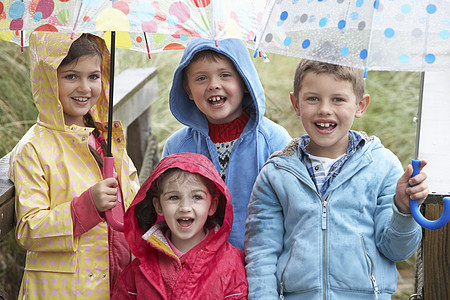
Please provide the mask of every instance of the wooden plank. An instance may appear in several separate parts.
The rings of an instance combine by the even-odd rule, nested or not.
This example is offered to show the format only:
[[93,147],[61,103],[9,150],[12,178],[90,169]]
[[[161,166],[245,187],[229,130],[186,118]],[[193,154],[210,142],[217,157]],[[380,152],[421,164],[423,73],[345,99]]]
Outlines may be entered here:
[[122,123],[125,129],[142,114],[147,111],[158,98],[158,94],[157,73],[156,68],[141,68],[137,69],[128,69],[119,74],[115,80],[116,82],[114,90],[114,120],[121,120]]
[[[448,224],[439,230],[424,230],[423,243],[424,288],[424,295],[423,299],[430,300],[436,300],[449,299],[450,291],[450,250],[450,225]],[[425,204],[425,217],[430,220],[435,220],[441,216],[443,209],[443,205],[437,204]]]
[[0,159],[0,239],[2,239],[8,232],[14,228],[14,188],[13,183],[9,180],[8,176],[9,162],[9,153],[6,156]]
[[157,72],[156,68],[140,68],[138,69],[128,69],[119,74],[116,79],[117,83],[114,90],[115,94],[114,107],[114,120],[121,120],[126,132],[127,140],[127,149],[128,153],[139,173],[143,162],[148,140],[151,133],[151,106],[159,97],[157,77]]

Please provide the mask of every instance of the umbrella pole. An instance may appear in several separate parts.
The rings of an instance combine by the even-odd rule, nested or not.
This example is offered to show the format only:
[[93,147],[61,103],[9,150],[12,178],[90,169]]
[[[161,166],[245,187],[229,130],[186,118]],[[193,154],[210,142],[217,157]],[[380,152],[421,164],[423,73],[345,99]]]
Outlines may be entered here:
[[115,31],[112,31],[111,34],[110,67],[110,83],[109,98],[108,121],[108,126],[107,131],[108,129],[107,138],[107,157],[112,157],[111,148],[112,137],[113,105],[114,83],[114,77],[115,55]]
[[[112,156],[111,146],[112,144],[112,132],[113,106],[114,76],[115,54],[115,31],[111,31],[110,70],[110,80],[109,103],[108,115],[107,142],[107,154],[104,160],[104,166],[103,170],[104,174],[104,178],[113,178],[114,166],[114,159]],[[118,231],[123,232],[123,222],[117,221],[113,215],[113,210],[117,211],[121,211],[123,207],[118,197],[117,201],[117,205],[113,208],[105,211],[105,217],[107,222],[114,230]],[[121,214],[123,217],[123,210]]]

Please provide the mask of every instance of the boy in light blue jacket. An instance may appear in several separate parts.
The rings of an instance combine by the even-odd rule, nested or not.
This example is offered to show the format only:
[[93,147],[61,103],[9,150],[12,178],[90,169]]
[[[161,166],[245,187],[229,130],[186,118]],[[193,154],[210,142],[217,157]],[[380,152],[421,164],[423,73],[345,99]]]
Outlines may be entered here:
[[[401,164],[395,155],[383,146],[378,138],[350,130],[354,119],[362,117],[370,101],[369,95],[364,94],[363,70],[302,59],[297,68],[294,81],[294,91],[290,96],[295,111],[307,133],[299,139],[295,139],[281,151],[274,153],[262,169],[256,181],[250,201],[245,236],[246,270],[249,287],[249,299],[331,299],[336,300],[389,299],[396,289],[397,277],[395,262],[405,260],[414,253],[421,239],[421,229],[409,213],[409,197],[424,200],[428,193],[426,174],[422,172],[413,178],[411,165],[403,173]],[[427,163],[422,160],[421,169]]]
[[194,38],[187,45],[179,65],[174,74],[172,86],[169,97],[169,104],[172,113],[177,120],[186,126],[174,133],[166,142],[163,151],[163,157],[174,153],[191,152],[202,154],[211,160],[231,192],[234,218],[229,241],[235,247],[243,249],[245,223],[247,216],[247,209],[253,185],[260,170],[270,155],[286,146],[292,138],[284,128],[264,117],[265,107],[264,91],[245,43],[238,39],[228,39],[219,41],[217,46],[213,40]]

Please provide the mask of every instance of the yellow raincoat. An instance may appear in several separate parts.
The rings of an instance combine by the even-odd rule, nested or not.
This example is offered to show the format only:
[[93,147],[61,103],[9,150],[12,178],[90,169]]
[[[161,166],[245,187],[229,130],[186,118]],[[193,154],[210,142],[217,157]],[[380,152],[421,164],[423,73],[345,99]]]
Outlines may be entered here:
[[[73,125],[69,127],[65,125],[61,102],[58,99],[57,68],[67,53],[71,44],[80,35],[75,35],[72,40],[70,34],[35,32],[30,36],[30,70],[33,95],[39,114],[37,122],[25,135],[12,151],[10,163],[10,178],[15,182],[16,202],[16,238],[19,244],[27,250],[26,263],[19,299],[110,299],[110,280],[115,280],[120,271],[131,259],[129,249],[122,233],[110,229],[97,212],[90,196],[90,187],[102,180],[102,171],[88,148],[88,138],[93,129]],[[125,149],[125,140],[122,124],[115,120],[112,133],[112,151],[114,158],[114,165],[126,210],[130,204],[139,188],[137,172]],[[109,89],[109,52],[103,40],[98,37],[98,43],[103,53],[102,70],[102,90],[97,103],[91,110],[91,114],[103,136],[107,136],[108,93]],[[82,219],[89,215],[87,228],[81,235],[75,236],[73,213]],[[73,205],[78,200],[78,209]]]

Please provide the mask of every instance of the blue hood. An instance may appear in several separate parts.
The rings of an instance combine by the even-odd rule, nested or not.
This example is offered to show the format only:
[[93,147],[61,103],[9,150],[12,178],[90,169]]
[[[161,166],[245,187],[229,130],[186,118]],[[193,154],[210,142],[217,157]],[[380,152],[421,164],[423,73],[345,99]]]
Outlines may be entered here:
[[188,95],[183,86],[183,69],[187,67],[196,53],[206,50],[212,50],[222,54],[229,58],[234,64],[246,85],[249,92],[244,94],[243,105],[250,113],[250,123],[246,130],[253,130],[259,123],[265,112],[265,98],[263,88],[246,46],[242,40],[238,39],[229,39],[218,41],[218,46],[215,45],[215,41],[201,38],[192,38],[187,45],[178,67],[174,74],[172,86],[169,97],[169,103],[172,114],[180,123],[198,130],[208,136],[208,122],[206,117],[197,107],[194,101],[190,100]]

